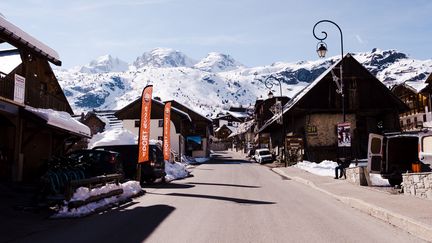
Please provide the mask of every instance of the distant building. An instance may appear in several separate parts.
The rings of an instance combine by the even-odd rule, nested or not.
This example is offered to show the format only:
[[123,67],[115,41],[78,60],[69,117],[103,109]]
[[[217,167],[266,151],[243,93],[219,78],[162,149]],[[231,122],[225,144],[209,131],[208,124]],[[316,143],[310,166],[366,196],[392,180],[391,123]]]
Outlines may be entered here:
[[391,89],[393,93],[403,101],[409,108],[409,110],[400,114],[400,123],[402,131],[410,131],[419,130],[423,127],[423,123],[432,121],[432,118],[430,108],[430,93],[425,89],[429,83],[405,82],[395,86]]

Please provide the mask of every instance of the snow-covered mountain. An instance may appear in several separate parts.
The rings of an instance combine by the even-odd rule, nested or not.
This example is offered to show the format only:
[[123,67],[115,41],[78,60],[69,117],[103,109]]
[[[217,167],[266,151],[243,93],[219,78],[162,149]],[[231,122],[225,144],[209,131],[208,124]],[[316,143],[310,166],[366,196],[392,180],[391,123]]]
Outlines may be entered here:
[[167,48],[156,48],[149,52],[145,52],[142,56],[138,57],[133,64],[136,68],[149,67],[157,68],[174,67],[189,67],[193,66],[196,62],[188,57],[184,54],[176,50],[171,49]]
[[104,55],[92,61],[88,64],[84,66],[80,67],[78,67],[79,72],[84,73],[98,73],[117,72],[123,72],[128,70],[129,66],[128,62],[123,61],[118,58],[114,58],[110,55]]
[[[268,90],[262,81],[271,74],[283,77],[282,90],[283,94],[292,97],[316,78],[331,65],[340,58],[339,56],[313,61],[302,61],[294,63],[277,62],[270,65],[257,67],[245,67],[226,54],[211,53],[199,62],[194,61],[181,52],[170,49],[158,48],[144,54],[126,68],[122,65],[122,69],[96,68],[89,72],[85,70],[55,70],[56,75],[75,113],[92,109],[120,109],[140,97],[143,88],[148,84],[154,84],[153,96],[157,96],[164,100],[174,99],[208,116],[214,114],[233,105],[249,106],[254,104],[257,98],[266,97]],[[407,81],[414,82],[423,82],[432,71],[432,60],[420,60],[410,59],[406,54],[393,50],[381,50],[375,49],[370,52],[359,53],[353,54],[356,59],[388,86]],[[274,93],[279,94],[279,88],[277,84],[272,88]]]
[[234,69],[238,69],[244,67],[243,65],[235,60],[230,56],[228,55],[215,52],[211,52],[204,58],[201,61],[194,65],[194,68],[209,72],[216,72],[229,71]]

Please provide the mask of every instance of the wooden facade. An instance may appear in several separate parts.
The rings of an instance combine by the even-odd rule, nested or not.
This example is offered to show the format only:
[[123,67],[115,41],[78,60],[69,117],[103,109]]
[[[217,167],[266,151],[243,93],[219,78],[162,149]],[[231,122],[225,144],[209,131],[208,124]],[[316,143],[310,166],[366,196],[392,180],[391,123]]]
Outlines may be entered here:
[[[1,51],[0,56],[5,57],[13,55],[19,55],[20,62],[11,72],[0,72],[0,181],[30,181],[37,180],[44,171],[47,161],[54,155],[61,155],[65,153],[68,147],[85,135],[55,125],[51,125],[45,120],[31,112],[27,108],[51,109],[57,111],[62,111],[72,114],[72,110],[48,62],[58,65],[62,64],[56,52],[18,28],[0,17],[0,43],[7,43],[16,48],[11,50]],[[18,87],[23,87],[23,95],[17,100],[17,91]],[[25,86],[18,86],[17,80],[25,80]]]
[[[327,159],[334,160],[339,157],[366,158],[369,133],[376,133],[400,131],[399,113],[407,111],[408,107],[398,98],[381,82],[348,53],[342,60],[336,63],[326,71],[306,88],[291,99],[284,107],[284,114],[285,136],[301,138],[303,139],[306,159],[317,162]],[[351,147],[347,149],[338,149],[336,128],[338,124],[343,122],[342,105],[342,96],[336,92],[337,87],[333,79],[333,73],[338,75],[341,64],[343,64],[344,100],[346,119],[350,124]],[[271,139],[279,137],[283,130],[282,126],[276,123],[275,117],[272,117],[259,131],[271,133]]]

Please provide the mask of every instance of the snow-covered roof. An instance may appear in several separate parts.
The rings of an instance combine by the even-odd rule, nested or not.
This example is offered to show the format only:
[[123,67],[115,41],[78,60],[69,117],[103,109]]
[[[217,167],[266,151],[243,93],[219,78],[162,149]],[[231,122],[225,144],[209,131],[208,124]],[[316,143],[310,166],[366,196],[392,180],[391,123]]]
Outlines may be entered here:
[[411,89],[413,92],[418,93],[422,91],[428,84],[429,83],[421,82],[416,82],[406,81],[408,82],[404,82],[403,85],[409,89]]
[[[34,51],[39,54],[46,57],[50,61],[54,64],[60,66],[61,62],[58,53],[54,50],[38,40],[22,30],[8,21],[4,18],[0,16],[0,31],[6,35],[11,37],[15,41],[20,43],[26,46]],[[14,43],[9,43],[12,44]]]
[[19,65],[22,63],[22,62],[19,51],[17,50],[9,50],[5,51],[0,51],[0,72],[5,73],[3,74],[8,74],[12,71]]
[[254,123],[254,122],[253,118],[252,120],[248,121],[245,122],[240,124],[237,128],[236,131],[229,135],[228,137],[232,137],[245,133],[251,128]]
[[221,129],[225,127],[228,128],[232,133],[237,130],[236,129],[236,128],[232,126],[229,126],[225,124],[221,126],[216,129],[215,132],[220,132],[218,131],[223,130]]
[[[171,106],[171,109],[176,112],[186,117],[187,117],[187,118],[191,123],[192,121],[192,120],[188,113],[185,112],[179,109],[174,107],[175,106]],[[165,105],[165,103],[156,99],[152,99],[154,103],[155,102],[158,103],[163,106]]]
[[[212,120],[213,119],[207,118],[207,117],[203,115],[186,105],[175,100],[168,100],[164,102],[173,102],[172,108],[176,108],[174,106],[178,104],[178,105],[182,106],[187,109],[201,117],[206,120],[210,122],[211,124]],[[178,108],[175,109],[180,111],[180,109],[176,109]],[[188,114],[185,112],[184,112],[184,113]]]
[[91,133],[89,127],[81,123],[72,117],[69,113],[60,111],[56,111],[51,109],[47,109],[35,108],[28,106],[24,109],[36,115],[46,121],[48,125],[50,125],[82,136],[91,137]]
[[245,118],[249,116],[248,115],[247,112],[240,112],[232,111],[228,111],[227,113],[239,119]]

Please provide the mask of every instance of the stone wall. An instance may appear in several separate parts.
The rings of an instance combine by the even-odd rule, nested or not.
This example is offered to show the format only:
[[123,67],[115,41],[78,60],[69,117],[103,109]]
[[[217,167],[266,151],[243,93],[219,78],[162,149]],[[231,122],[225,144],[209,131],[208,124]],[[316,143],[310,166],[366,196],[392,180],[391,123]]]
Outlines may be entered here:
[[422,173],[408,173],[401,175],[403,176],[403,180],[404,194],[427,199],[432,200],[432,172],[424,172]]
[[348,183],[349,182],[356,185],[367,186],[367,179],[366,181],[364,170],[367,168],[362,166],[361,166],[358,166],[354,167],[346,168],[346,174]]

